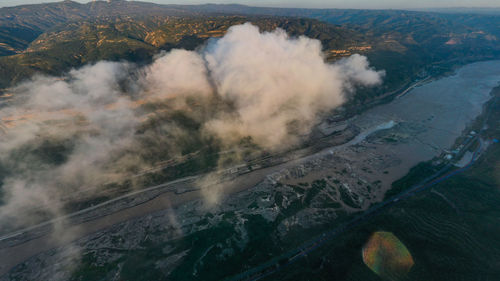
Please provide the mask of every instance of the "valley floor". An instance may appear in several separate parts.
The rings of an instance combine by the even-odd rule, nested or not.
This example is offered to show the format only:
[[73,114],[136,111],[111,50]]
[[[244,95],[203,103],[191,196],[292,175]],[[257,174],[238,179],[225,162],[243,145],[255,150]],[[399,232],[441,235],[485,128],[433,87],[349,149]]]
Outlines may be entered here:
[[[345,144],[329,147],[311,155],[291,154],[282,164],[245,173],[221,184],[212,186],[213,190],[200,190],[193,187],[194,177],[135,194],[77,215],[71,218],[72,224],[64,227],[65,238],[48,225],[15,235],[7,235],[0,242],[0,274],[3,280],[27,279],[32,280],[47,280],[54,276],[62,280],[73,278],[77,280],[109,279],[120,276],[136,280],[162,279],[168,276],[173,280],[192,280],[202,276],[207,280],[215,280],[235,274],[261,263],[293,246],[299,245],[304,238],[346,220],[350,215],[366,210],[384,199],[393,182],[403,177],[417,163],[433,159],[436,166],[459,162],[473,136],[466,128],[481,112],[483,104],[490,99],[490,91],[500,82],[500,60],[470,64],[460,69],[456,75],[444,78],[416,88],[390,103],[376,107],[347,121],[350,127],[354,127],[361,132]],[[222,194],[215,204],[209,206],[205,200],[207,192]],[[134,270],[151,269],[143,276],[134,275]],[[224,271],[214,272],[213,267],[225,263]]]

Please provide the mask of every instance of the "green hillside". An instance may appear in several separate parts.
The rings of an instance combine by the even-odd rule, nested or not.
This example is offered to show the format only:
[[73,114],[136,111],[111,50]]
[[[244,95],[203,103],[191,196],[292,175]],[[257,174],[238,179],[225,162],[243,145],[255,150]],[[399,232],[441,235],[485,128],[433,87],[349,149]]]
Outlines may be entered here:
[[207,38],[221,36],[230,25],[251,21],[266,30],[281,27],[293,35],[304,35],[322,40],[327,57],[334,59],[354,53],[366,54],[374,66],[387,71],[384,87],[359,93],[359,101],[364,103],[369,101],[375,96],[398,89],[419,77],[447,72],[453,65],[500,56],[499,31],[500,19],[499,15],[415,12],[391,10],[292,9],[260,8],[237,5],[162,5],[131,1],[97,1],[85,4],[69,1],[57,3],[0,8],[0,57],[1,75],[0,88],[9,87],[37,72],[57,74],[76,66],[102,59],[117,60],[147,61],[160,50],[167,50],[175,47],[193,49],[203,43]]
[[169,50],[173,48],[193,49],[201,45],[209,38],[222,36],[230,26],[250,21],[264,30],[272,30],[278,27],[283,28],[293,36],[304,35],[321,40],[326,49],[344,49],[358,45],[363,44],[363,36],[358,33],[342,28],[315,20],[274,17],[209,16],[191,17],[136,17],[120,16],[111,18],[98,18],[90,20],[72,22],[53,27],[32,41],[24,51],[18,54],[0,57],[0,88],[11,86],[36,73],[60,74],[70,68],[101,60],[127,60],[141,63],[149,61],[156,54],[162,50]]

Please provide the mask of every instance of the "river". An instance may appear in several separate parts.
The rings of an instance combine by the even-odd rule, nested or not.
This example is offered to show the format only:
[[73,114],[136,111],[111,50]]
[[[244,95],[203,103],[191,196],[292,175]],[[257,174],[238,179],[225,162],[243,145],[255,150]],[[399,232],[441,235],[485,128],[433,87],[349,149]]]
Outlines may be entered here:
[[[461,135],[466,127],[482,112],[483,105],[491,98],[490,94],[492,89],[500,84],[500,60],[480,62],[469,64],[458,69],[454,75],[442,78],[412,89],[405,95],[387,104],[381,105],[371,109],[356,117],[351,123],[365,131],[378,126],[392,122],[396,124],[378,136],[378,139],[372,141],[372,145],[380,149],[387,149],[400,160],[398,176],[404,175],[409,168],[422,161],[429,160],[438,155],[445,149],[449,149],[454,143],[457,137]],[[380,141],[389,137],[392,142]]]

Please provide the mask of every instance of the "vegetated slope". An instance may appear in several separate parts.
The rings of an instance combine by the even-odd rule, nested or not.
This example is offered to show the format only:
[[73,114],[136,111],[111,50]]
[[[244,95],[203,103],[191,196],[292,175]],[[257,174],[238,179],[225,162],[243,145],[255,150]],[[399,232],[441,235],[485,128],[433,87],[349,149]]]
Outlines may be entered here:
[[210,16],[184,17],[156,16],[119,16],[115,17],[103,17],[71,22],[56,26],[41,35],[35,40],[21,53],[9,56],[0,57],[0,88],[11,86],[37,72],[56,75],[73,67],[101,60],[128,60],[136,62],[147,62],[161,50],[168,50],[175,48],[194,49],[204,43],[209,38],[222,36],[230,26],[250,21],[264,30],[270,31],[278,27],[284,29],[293,36],[304,35],[321,40],[326,49],[344,49],[362,44],[364,39],[361,34],[340,27],[310,19],[302,19],[275,17]]
[[29,5],[17,7],[9,7],[0,9],[0,55],[8,55],[20,52],[27,47],[29,43],[50,27],[68,20],[76,20],[85,18],[87,15],[81,8],[80,4],[72,2],[61,2],[42,5]]
[[[387,70],[387,76],[385,82],[386,90],[397,88],[403,81],[408,82],[421,75],[428,73],[441,73],[450,68],[450,64],[461,64],[471,61],[498,57],[500,53],[499,41],[500,37],[500,15],[490,15],[469,13],[462,14],[408,11],[396,10],[355,10],[333,9],[296,9],[251,7],[239,5],[210,5],[193,6],[191,10],[198,12],[212,12],[216,11],[237,14],[253,14],[313,18],[360,32],[370,38],[367,53],[371,62],[378,67]],[[364,99],[369,99],[372,94],[381,94],[369,92]]]
[[446,72],[454,65],[458,65],[477,60],[498,58],[500,53],[498,29],[487,27],[500,25],[500,16],[462,15],[412,12],[408,11],[384,11],[353,10],[349,11],[326,11],[310,12],[309,16],[328,22],[341,25],[362,33],[374,39],[373,48],[374,52],[367,53],[370,60],[376,66],[387,70],[387,76],[385,82],[389,89],[395,87],[403,81],[413,80],[420,75],[435,74]]
[[70,1],[63,1],[63,2],[6,7],[0,9],[0,55],[7,55],[21,52],[36,38],[41,34],[52,27],[62,23],[100,17],[106,17],[108,18],[123,15],[133,16],[134,15],[146,15],[153,16],[157,15],[168,16],[183,16],[194,13],[170,6],[160,5],[151,3],[122,1],[113,1],[109,2],[99,1],[93,1],[86,4]]
[[[57,74],[70,68],[101,59],[115,60],[124,59],[136,61],[146,61],[159,51],[177,47],[193,49],[203,43],[207,38],[221,36],[230,25],[246,21],[261,22],[264,14],[268,23],[258,25],[267,30],[279,26],[293,35],[305,35],[322,40],[327,58],[334,59],[356,53],[365,54],[376,68],[385,69],[387,74],[382,87],[358,92],[353,104],[357,106],[369,102],[379,95],[401,89],[415,79],[447,72],[455,65],[473,61],[500,57],[500,28],[500,16],[494,15],[440,13],[388,10],[290,9],[249,7],[240,5],[163,5],[131,1],[97,1],[85,4],[68,1],[58,3],[20,6],[0,9],[0,56],[10,55],[8,59],[1,59],[0,88],[8,87],[38,72]],[[281,24],[273,23],[280,17]],[[311,21],[303,18],[310,18],[322,21]]]

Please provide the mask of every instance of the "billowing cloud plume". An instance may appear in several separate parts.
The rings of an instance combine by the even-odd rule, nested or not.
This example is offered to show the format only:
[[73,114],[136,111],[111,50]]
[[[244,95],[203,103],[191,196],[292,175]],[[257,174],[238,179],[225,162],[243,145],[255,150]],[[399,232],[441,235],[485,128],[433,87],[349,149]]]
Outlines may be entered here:
[[218,95],[234,104],[235,110],[232,117],[223,115],[206,123],[207,128],[217,134],[224,140],[234,141],[245,136],[250,136],[259,145],[267,149],[275,149],[279,147],[287,147],[296,141],[296,136],[308,133],[316,119],[318,114],[336,107],[345,101],[344,90],[354,81],[359,84],[372,85],[381,82],[380,73],[370,70],[365,58],[357,55],[333,65],[325,62],[320,41],[305,37],[291,38],[282,30],[272,32],[260,33],[257,27],[250,24],[245,24],[240,26],[232,27],[225,36],[209,45],[203,54],[212,79],[216,86]]
[[74,196],[106,192],[105,184],[124,180],[142,171],[154,168],[157,162],[196,153],[215,142],[225,148],[237,146],[244,137],[266,151],[284,150],[299,142],[299,137],[309,132],[321,114],[338,106],[346,100],[346,93],[353,91],[357,85],[370,86],[380,83],[383,73],[371,69],[365,56],[353,55],[334,64],[325,62],[320,42],[306,37],[291,38],[282,30],[261,33],[253,24],[232,26],[224,37],[211,41],[203,48],[197,51],[174,50],[158,56],[151,65],[141,68],[125,63],[102,62],[75,70],[60,78],[39,76],[12,89],[14,97],[8,105],[0,108],[1,126],[5,130],[0,135],[0,167],[4,203],[0,207],[0,226],[10,225],[12,221],[33,223],[31,220],[12,220],[17,216],[31,217],[42,209],[51,216],[61,215],[65,200]]
[[0,150],[0,159],[1,167],[4,172],[2,187],[6,204],[0,207],[0,221],[17,221],[11,218],[20,214],[28,207],[35,210],[43,208],[56,216],[60,206],[52,200],[67,194],[112,180],[117,171],[113,167],[104,168],[112,157],[113,151],[118,151],[130,145],[138,121],[130,108],[130,100],[119,91],[119,81],[126,72],[127,64],[103,62],[72,71],[63,79],[48,77],[37,77],[11,90],[14,96],[13,105],[0,109],[0,117],[7,130],[1,135]]
[[208,79],[208,73],[203,59],[197,52],[175,49],[169,53],[159,57],[147,70],[145,79],[144,87],[148,88],[147,94],[160,98],[165,98],[184,97],[192,95],[202,97],[212,94],[212,89]]

